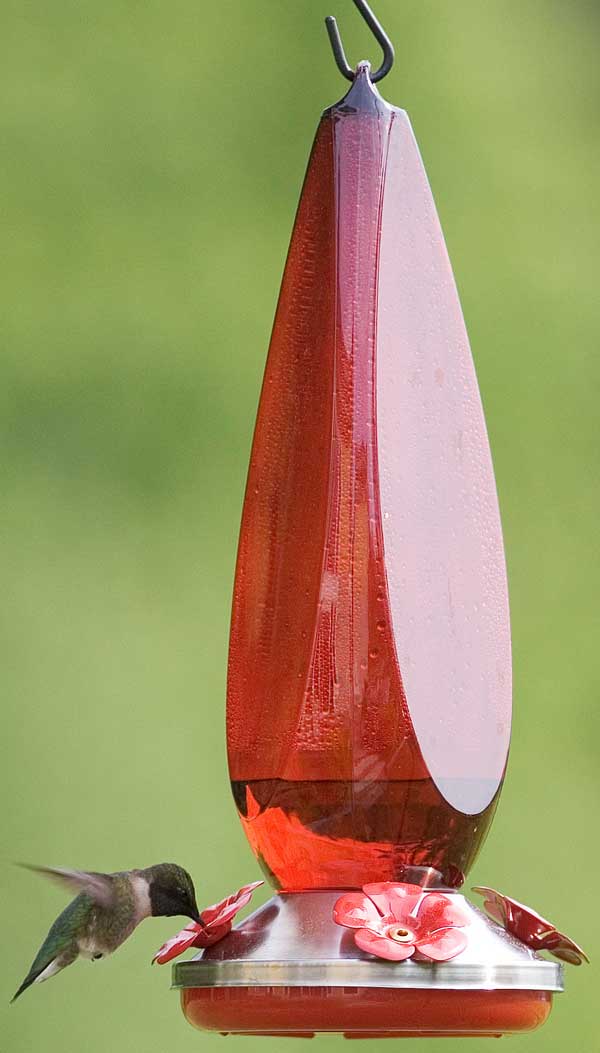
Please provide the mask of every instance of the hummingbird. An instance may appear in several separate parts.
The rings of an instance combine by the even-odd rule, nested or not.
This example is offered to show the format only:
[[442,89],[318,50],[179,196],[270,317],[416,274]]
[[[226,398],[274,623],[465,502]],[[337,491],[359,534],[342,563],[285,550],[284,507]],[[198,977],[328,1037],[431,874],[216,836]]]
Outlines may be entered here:
[[186,870],[174,863],[162,863],[145,868],[106,874],[59,868],[39,867],[25,864],[26,868],[42,874],[58,882],[76,895],[52,925],[25,978],[13,998],[13,1003],[31,984],[43,982],[73,963],[79,956],[96,961],[112,953],[128,938],[143,919],[150,916],[186,916],[201,924],[193,882]]

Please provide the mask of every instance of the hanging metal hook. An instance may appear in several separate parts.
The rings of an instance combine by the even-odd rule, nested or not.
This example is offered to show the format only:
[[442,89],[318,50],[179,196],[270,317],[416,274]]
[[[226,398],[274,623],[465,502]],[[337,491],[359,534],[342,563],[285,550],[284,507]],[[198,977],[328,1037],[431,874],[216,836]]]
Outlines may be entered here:
[[[360,13],[375,36],[383,51],[383,62],[377,71],[371,75],[371,81],[374,83],[379,81],[389,73],[394,61],[394,48],[388,36],[368,5],[364,0],[352,0]],[[335,17],[329,15],[325,20],[327,30],[337,66],[344,77],[351,81],[354,79],[354,72],[348,63],[343,46]]]

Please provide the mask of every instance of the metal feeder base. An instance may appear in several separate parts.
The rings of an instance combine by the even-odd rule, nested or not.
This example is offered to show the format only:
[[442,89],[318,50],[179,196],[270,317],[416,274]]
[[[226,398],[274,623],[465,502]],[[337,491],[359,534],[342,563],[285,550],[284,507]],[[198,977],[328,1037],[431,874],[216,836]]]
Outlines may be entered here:
[[459,897],[471,916],[468,949],[447,963],[422,961],[388,962],[362,953],[355,945],[352,932],[332,923],[332,908],[341,891],[280,894],[272,898],[222,940],[193,959],[173,965],[173,986],[181,991],[182,1009],[188,1021],[197,1028],[224,1033],[310,1037],[318,1032],[343,1033],[347,1038],[390,1037],[496,1036],[533,1030],[545,1022],[550,1012],[553,994],[563,989],[563,966],[544,960],[492,922],[463,897]]

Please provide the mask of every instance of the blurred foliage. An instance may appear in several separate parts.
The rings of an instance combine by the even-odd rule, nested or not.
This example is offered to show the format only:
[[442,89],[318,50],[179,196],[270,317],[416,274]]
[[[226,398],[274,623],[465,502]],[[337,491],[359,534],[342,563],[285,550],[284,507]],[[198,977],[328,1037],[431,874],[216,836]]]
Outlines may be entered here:
[[[9,865],[15,859],[113,869],[173,858],[194,870],[204,904],[258,875],[228,796],[223,719],[229,607],[240,507],[259,386],[288,238],[312,136],[320,111],[344,92],[321,23],[330,3],[272,0],[263,3],[138,0],[4,0],[0,66],[2,269],[0,409],[2,484],[3,847],[0,874],[3,937],[2,1002],[8,1002],[63,898],[58,890]],[[599,956],[591,877],[597,872],[598,740],[598,318],[599,8],[589,0],[373,1],[397,46],[397,62],[383,93],[410,112],[438,204],[469,325],[496,463],[510,573],[515,665],[515,726],[510,768],[498,816],[472,877],[530,902]],[[184,1023],[166,970],[148,968],[152,951],[174,928],[169,920],[148,921],[114,959],[93,969],[82,963],[0,1013],[1,1048],[9,1053],[87,1049],[87,1053],[220,1049],[223,1039],[195,1033]],[[594,1048],[593,969],[568,970],[567,987],[544,1031],[511,1041],[513,1051]],[[351,58],[380,56],[350,2],[333,4]],[[266,1040],[245,1039],[248,1051],[270,1045]],[[450,1053],[464,1045],[448,1039],[438,1047]],[[343,1040],[320,1038],[331,1049]]]

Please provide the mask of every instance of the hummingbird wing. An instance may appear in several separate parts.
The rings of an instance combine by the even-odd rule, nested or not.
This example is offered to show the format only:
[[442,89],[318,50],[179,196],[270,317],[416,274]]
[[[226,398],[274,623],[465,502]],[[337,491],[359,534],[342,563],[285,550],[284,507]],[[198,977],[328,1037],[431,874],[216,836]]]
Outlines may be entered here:
[[115,896],[115,887],[112,875],[61,868],[46,867],[29,864],[19,864],[20,866],[43,875],[57,882],[76,895],[83,892],[97,903],[104,907],[109,907],[114,904]]
[[77,938],[88,919],[95,903],[85,894],[80,894],[70,903],[54,922],[34,960],[25,979],[12,999],[13,1002],[33,983],[43,981],[74,962],[79,955]]

